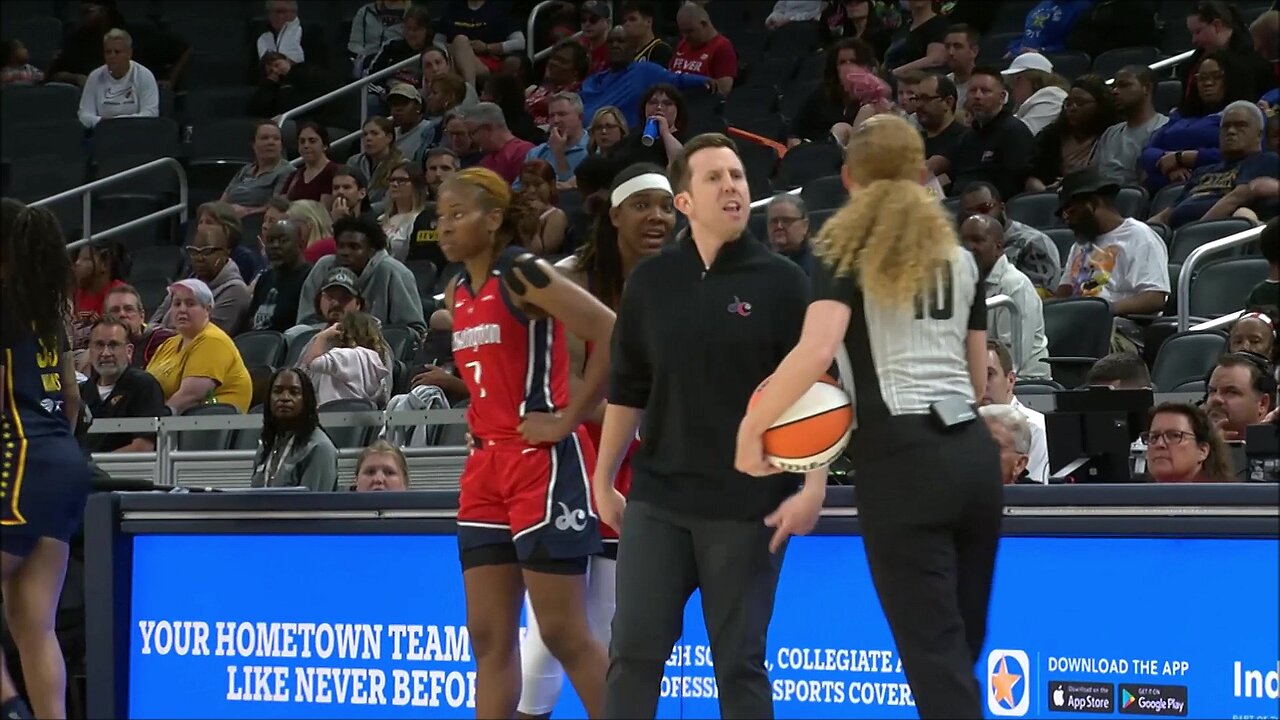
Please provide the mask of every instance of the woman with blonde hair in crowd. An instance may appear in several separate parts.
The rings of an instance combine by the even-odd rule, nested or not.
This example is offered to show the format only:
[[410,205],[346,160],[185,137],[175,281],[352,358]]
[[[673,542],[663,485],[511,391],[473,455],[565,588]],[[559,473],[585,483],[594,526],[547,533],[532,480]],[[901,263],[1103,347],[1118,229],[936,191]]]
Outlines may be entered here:
[[411,162],[401,161],[391,169],[390,174],[385,211],[379,216],[378,221],[387,237],[389,253],[397,260],[404,261],[407,257],[412,229],[417,218],[427,205],[427,185],[425,176],[422,170]]
[[377,320],[369,314],[357,311],[348,313],[337,323],[319,332],[305,349],[298,365],[308,371],[315,381],[317,398],[320,405],[339,399],[369,399],[380,407],[386,404],[391,369],[386,366],[387,349]]
[[400,448],[383,439],[379,439],[367,446],[360,454],[357,460],[353,490],[358,492],[379,491],[406,491],[409,487],[409,473],[406,460]]
[[307,262],[313,264],[322,257],[336,253],[336,245],[332,231],[332,218],[323,204],[313,200],[299,200],[291,202],[285,218],[301,223],[305,231],[303,255]]
[[598,109],[594,114],[587,128],[588,132],[588,155],[604,154],[608,153],[621,144],[623,140],[628,134],[628,128],[624,115],[616,106],[605,106]]
[[[814,299],[807,312],[799,342],[759,392],[738,429],[737,469],[759,476],[780,472],[764,458],[762,434],[826,372],[841,353],[842,381],[855,397],[856,424],[848,452],[855,469],[857,507],[870,569],[921,718],[982,717],[984,700],[972,671],[982,651],[1003,503],[999,450],[974,404],[985,392],[987,312],[977,262],[960,245],[948,213],[922,184],[927,175],[922,137],[905,119],[887,113],[871,118],[851,133],[842,174],[852,196],[818,233],[820,263],[814,272]],[[800,517],[779,512],[765,520],[783,537],[808,531]]]

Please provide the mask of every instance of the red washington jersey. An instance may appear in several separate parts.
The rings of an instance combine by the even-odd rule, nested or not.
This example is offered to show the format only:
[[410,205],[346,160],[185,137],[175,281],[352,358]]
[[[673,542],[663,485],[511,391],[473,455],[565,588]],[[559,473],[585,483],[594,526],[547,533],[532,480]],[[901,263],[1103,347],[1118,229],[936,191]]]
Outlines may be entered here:
[[477,291],[464,272],[454,291],[452,349],[457,370],[471,393],[468,414],[468,429],[477,440],[488,442],[525,442],[517,429],[526,412],[557,412],[568,406],[569,392],[568,374],[569,360],[562,324],[553,318],[531,319],[515,307],[500,276],[500,271],[517,253],[504,253],[495,269]]

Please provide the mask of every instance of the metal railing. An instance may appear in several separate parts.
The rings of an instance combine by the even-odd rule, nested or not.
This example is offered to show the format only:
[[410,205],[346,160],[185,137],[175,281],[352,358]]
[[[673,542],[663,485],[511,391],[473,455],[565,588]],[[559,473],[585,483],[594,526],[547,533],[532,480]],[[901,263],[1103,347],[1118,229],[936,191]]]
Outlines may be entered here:
[[[110,238],[150,222],[177,214],[183,222],[187,221],[189,189],[186,172],[180,162],[173,158],[160,158],[111,175],[31,203],[31,207],[43,207],[69,198],[82,197],[82,237],[68,244],[68,249],[73,250],[92,241]],[[174,170],[179,179],[179,201],[175,204],[98,233],[92,233],[92,191],[120,182],[161,167],[168,167]]]
[[1179,332],[1186,332],[1190,325],[1190,292],[1195,269],[1209,256],[1242,246],[1254,241],[1261,235],[1264,227],[1258,226],[1207,243],[1197,248],[1191,253],[1183,264],[1178,280],[1176,300],[1178,311],[1177,328]]
[[1194,332],[1216,330],[1227,327],[1232,324],[1242,316],[1247,311],[1243,310],[1239,310],[1227,315],[1214,319],[1199,323],[1190,327],[1190,330]]
[[1026,356],[1026,347],[1025,330],[1021,310],[1010,296],[1002,294],[986,298],[987,313],[1000,310],[1007,310],[1012,317],[1013,333],[1013,355],[1015,359],[1015,366],[1019,371],[1023,370],[1019,365]]

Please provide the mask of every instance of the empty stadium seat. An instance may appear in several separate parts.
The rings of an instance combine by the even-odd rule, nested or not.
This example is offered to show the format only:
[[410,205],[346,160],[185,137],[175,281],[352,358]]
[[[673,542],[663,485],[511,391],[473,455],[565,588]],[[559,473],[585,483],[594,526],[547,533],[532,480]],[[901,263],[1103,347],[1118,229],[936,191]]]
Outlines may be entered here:
[[1173,335],[1161,345],[1151,372],[1152,383],[1158,392],[1173,392],[1175,388],[1185,383],[1203,380],[1214,366],[1217,360],[1227,350],[1227,335],[1216,331],[1190,331]]
[[1174,206],[1185,188],[1185,183],[1168,184],[1159,190],[1151,201],[1149,211],[1151,217],[1166,209]]
[[769,197],[773,192],[770,179],[777,164],[777,155],[773,148],[768,147],[751,142],[739,142],[738,149],[747,173],[747,177],[752,201],[758,200]]
[[1075,232],[1069,228],[1064,227],[1042,228],[1041,231],[1052,239],[1059,252],[1060,262],[1065,266],[1072,248],[1075,244]]
[[318,331],[317,329],[309,329],[299,333],[288,340],[285,358],[282,366],[287,367],[296,365],[304,349]]
[[43,85],[25,86],[11,86],[0,92],[0,123],[7,124],[17,122],[42,122],[50,118],[77,118],[81,91],[78,87],[69,84],[52,82]]
[[765,138],[781,142],[786,139],[788,128],[786,122],[777,113],[743,119],[737,119],[731,124],[735,128],[758,135]]
[[[176,447],[179,451],[210,451],[225,450],[230,448],[235,430],[228,428],[193,431],[185,431],[178,433]],[[238,409],[232,405],[224,404],[209,404],[193,406],[182,413],[182,417],[209,417],[223,415],[240,415]]]
[[1145,189],[1137,186],[1127,186],[1120,189],[1114,202],[1116,210],[1125,218],[1134,218],[1140,220],[1146,220],[1148,216],[1148,195]]
[[68,117],[50,117],[35,121],[27,120],[10,122],[6,119],[0,127],[0,151],[6,159],[23,158],[36,156],[57,157],[59,162],[74,165],[81,168],[85,168],[87,157],[85,150],[85,130],[75,115]]
[[748,87],[757,87],[777,89],[783,88],[795,73],[797,63],[793,55],[786,57],[770,57],[752,66],[744,85]]
[[1233,258],[1210,263],[1196,269],[1190,288],[1188,313],[1194,317],[1215,318],[1243,309],[1251,290],[1268,277],[1269,263],[1261,257]]
[[1057,193],[1052,191],[1022,193],[1007,200],[1006,205],[1006,212],[1009,218],[1040,229],[1061,226],[1062,222],[1056,213],[1059,201]]
[[[369,425],[343,425],[324,427],[326,432],[337,448],[357,448],[367,446],[372,429]],[[371,400],[360,398],[346,398],[333,400],[322,404],[317,408],[320,413],[348,413],[378,411],[377,407]]]
[[840,148],[833,144],[825,143],[803,143],[788,150],[779,163],[775,185],[778,189],[790,189],[802,186],[811,181],[839,173],[843,163],[843,154]]
[[1156,86],[1153,93],[1153,106],[1156,111],[1166,115],[1178,107],[1183,96],[1183,86],[1179,80],[1172,79],[1170,80],[1161,80]]
[[180,157],[182,153],[178,123],[173,118],[153,117],[120,117],[101,120],[94,129],[91,146],[93,160],[98,163],[116,157],[147,158]]
[[238,334],[233,340],[245,365],[259,365],[273,367],[279,366],[285,357],[287,345],[284,335],[279,332],[271,330],[254,330]]
[[726,99],[723,111],[724,116],[727,122],[732,123],[739,119],[745,119],[773,112],[776,108],[778,97],[778,91],[772,87],[740,87],[734,89]]
[[1169,250],[1169,263],[1183,263],[1195,249],[1210,242],[1250,229],[1252,225],[1248,221],[1237,218],[1218,220],[1198,221],[1187,224],[1175,231]]
[[849,197],[849,192],[839,174],[835,174],[813,179],[804,184],[801,192],[801,196],[809,210],[815,210],[841,207]]
[[1136,46],[1106,50],[1093,59],[1091,72],[1107,79],[1112,78],[1125,66],[1134,65],[1148,66],[1160,59],[1162,53],[1158,48],[1146,46]]
[[791,22],[768,32],[767,37],[766,58],[797,58],[810,53],[819,46],[820,39],[818,34],[819,24],[813,20],[804,22]]
[[1014,389],[1015,396],[1036,395],[1053,395],[1054,393],[1065,389],[1062,385],[1052,380],[1031,379],[1023,380],[1020,379],[1015,382]]
[[1088,371],[1094,362],[1109,353],[1112,331],[1112,314],[1110,304],[1101,298],[1048,299],[1044,303],[1045,332],[1048,342],[1048,356],[1046,360],[1050,365],[1053,379],[1066,387],[1076,387],[1083,383]]
[[1078,77],[1089,73],[1093,61],[1087,53],[1075,51],[1056,53],[1046,53],[1045,56],[1053,65],[1054,72],[1070,80],[1074,80]]
[[383,337],[388,344],[388,348],[393,358],[399,360],[411,360],[416,351],[419,339],[416,333],[408,327],[395,325],[384,325],[382,329]]

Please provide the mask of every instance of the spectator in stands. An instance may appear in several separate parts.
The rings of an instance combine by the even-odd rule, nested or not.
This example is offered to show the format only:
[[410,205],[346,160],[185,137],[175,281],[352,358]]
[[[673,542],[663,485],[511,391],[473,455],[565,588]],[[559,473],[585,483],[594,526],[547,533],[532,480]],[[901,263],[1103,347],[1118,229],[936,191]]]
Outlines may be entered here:
[[229,336],[209,319],[214,305],[214,296],[207,284],[196,278],[188,278],[170,285],[168,300],[172,307],[171,313],[177,335],[163,342],[147,366],[147,371],[155,377],[164,393],[166,404],[171,413],[177,415],[196,405],[215,403],[232,405],[242,413],[247,412],[252,395],[252,381],[238,350]]
[[1068,49],[1067,42],[1077,21],[1090,10],[1094,0],[1041,0],[1027,14],[1023,34],[1007,46],[1006,58],[1012,58],[1026,52],[1045,53],[1058,53]]
[[81,124],[87,129],[93,129],[102,119],[137,117],[159,117],[159,88],[151,70],[132,60],[133,40],[127,31],[116,28],[106,33],[102,41],[104,64],[89,74],[84,84],[78,114]]
[[768,230],[768,240],[775,251],[793,261],[808,275],[812,275],[816,261],[809,238],[810,228],[807,209],[803,200],[799,194],[781,193],[774,196],[766,207],[766,226]]
[[355,472],[355,482],[353,490],[358,492],[381,491],[406,491],[409,487],[409,473],[403,451],[385,440],[379,439],[368,445],[358,457]]
[[1018,376],[1008,347],[1000,340],[987,340],[987,367],[985,393],[979,405],[1007,405],[1017,410],[1025,417],[1031,428],[1031,439],[1027,471],[1034,482],[1047,483],[1050,471],[1044,415],[1022,404],[1015,395],[1015,387]]
[[332,219],[325,207],[318,202],[310,200],[299,200],[291,203],[286,214],[286,219],[299,223],[303,246],[303,257],[306,263],[312,264],[327,255],[336,253],[336,244],[332,236]]
[[1104,386],[1119,390],[1128,389],[1152,389],[1153,385],[1148,368],[1141,356],[1132,352],[1114,352],[1096,361],[1087,374],[1085,386]]
[[1034,151],[1034,137],[1028,126],[1005,109],[1006,90],[1003,76],[999,71],[988,68],[976,68],[971,76],[967,100],[972,132],[959,146],[953,166],[951,193],[962,191],[972,181],[985,181],[997,188],[1001,197],[1012,197],[1024,189],[1030,161]]
[[259,60],[260,80],[247,104],[248,116],[274,117],[303,103],[315,99],[336,86],[333,79],[313,64],[302,64],[294,63],[282,53],[271,51],[264,54]]
[[483,102],[463,113],[468,130],[477,149],[485,153],[479,165],[493,171],[509,183],[514,182],[519,176],[526,155],[534,147],[532,143],[515,137],[510,130],[501,109],[495,103]]
[[1239,83],[1249,100],[1256,100],[1277,85],[1276,69],[1254,48],[1251,35],[1236,4],[1222,0],[1201,0],[1190,9],[1186,17],[1186,26],[1195,50],[1191,58],[1179,66],[1178,71],[1187,95],[1198,81],[1195,76],[1201,72],[1199,65],[1202,60],[1212,54],[1230,57],[1230,68],[1223,68],[1235,83]]
[[283,156],[283,142],[280,128],[271,120],[261,120],[256,124],[253,145],[254,161],[243,166],[229,182],[219,201],[232,205],[238,218],[262,213],[271,197],[280,194],[293,168]]
[[1248,312],[1240,317],[1233,325],[1228,340],[1228,349],[1230,353],[1251,352],[1274,362],[1276,351],[1276,327],[1271,317],[1261,312]]
[[[335,266],[348,269],[356,276],[355,290],[364,301],[363,309],[384,323],[408,326],[420,335],[425,333],[426,326],[414,276],[408,268],[388,254],[386,236],[377,224],[363,218],[344,217],[335,223],[334,232],[337,244],[337,254],[317,260],[307,279],[302,294],[303,298],[317,298]],[[320,322],[321,316],[316,308],[303,305],[299,310],[298,324],[308,325]]]
[[1272,218],[1266,225],[1259,238],[1259,242],[1262,255],[1268,262],[1269,266],[1268,278],[1253,288],[1250,292],[1246,307],[1269,307],[1280,308],[1280,218]]
[[302,487],[315,492],[331,492],[337,489],[338,453],[332,441],[320,425],[316,390],[305,373],[296,368],[279,368],[272,373],[268,386],[268,399],[264,409],[262,433],[252,475],[251,488]]
[[670,161],[682,152],[684,141],[688,138],[689,110],[684,96],[675,86],[665,83],[658,83],[649,87],[640,99],[639,108],[643,120],[641,127],[650,119],[657,122],[657,136],[646,141],[642,131],[628,136],[614,151],[620,164],[624,166],[640,162],[647,162],[666,168]]
[[38,84],[44,81],[44,73],[29,62],[30,58],[29,52],[24,44],[18,39],[5,39],[1,45],[0,55],[4,62],[3,68],[0,72],[0,86],[5,87]]
[[250,306],[251,328],[257,330],[272,330],[283,333],[293,326],[298,315],[298,310],[302,289],[311,267],[303,256],[305,244],[305,228],[303,223],[296,220],[285,219],[264,227],[264,245],[269,267],[258,278],[254,285]]
[[825,3],[821,0],[777,0],[770,13],[765,19],[765,25],[770,31],[792,22],[816,22],[821,16]]
[[526,112],[539,127],[547,127],[550,123],[550,103],[552,96],[563,93],[576,93],[580,88],[583,81],[590,73],[586,50],[582,44],[572,40],[566,40],[557,44],[547,60],[542,83],[528,92],[524,100],[524,107]]
[[[451,108],[455,105],[469,107],[480,101],[474,84],[463,79],[445,48],[432,45],[422,53],[423,71],[421,89],[425,98],[430,94],[432,82],[437,76],[452,75],[457,77],[456,93],[460,100],[447,106]],[[428,112],[428,119],[434,122],[442,120],[444,111],[436,113]],[[428,110],[431,104],[428,100]]]
[[149,324],[145,322],[145,309],[137,290],[129,285],[119,285],[112,289],[107,295],[104,301],[104,315],[118,318],[128,330],[129,342],[133,347],[131,362],[133,367],[145,369],[163,343],[177,333],[159,324]]
[[[1254,50],[1275,68],[1280,61],[1280,10],[1275,9],[1274,3],[1273,8],[1261,14],[1250,24],[1249,28]],[[1276,70],[1272,75],[1271,87],[1275,87],[1278,74],[1280,70]]]
[[425,177],[417,165],[405,160],[393,168],[390,175],[390,182],[385,211],[380,215],[378,221],[387,237],[389,252],[395,259],[403,261],[408,253],[411,231],[419,214],[425,209],[427,184]]
[[1241,217],[1257,224],[1260,216],[1275,212],[1280,171],[1280,157],[1273,152],[1262,150],[1261,139],[1265,119],[1261,109],[1245,100],[1229,104],[1221,115],[1219,149],[1222,162],[1200,167],[1194,172],[1174,206],[1164,209],[1151,218],[1151,222],[1163,223],[1175,229],[1193,221]]
[[294,0],[266,0],[266,7],[268,28],[256,39],[256,55],[260,58],[269,52],[277,52],[284,55],[293,63],[300,64],[307,62],[304,47],[304,33],[302,23],[298,16],[298,5]]
[[674,49],[661,38],[656,37],[654,30],[654,22],[656,18],[656,11],[653,3],[633,0],[624,4],[621,10],[622,29],[633,54],[633,61],[649,61],[667,68],[674,55]]
[[375,0],[360,7],[353,16],[347,47],[349,55],[353,60],[354,78],[365,75],[364,68],[381,49],[393,41],[402,40],[404,36],[404,23],[407,10],[412,6],[410,0]]
[[[424,6],[412,5],[404,11],[401,29],[402,37],[385,43],[369,63],[367,74],[374,74],[411,58],[422,56],[430,46],[434,30],[430,14]],[[411,63],[383,80],[370,83],[368,87],[369,107],[381,114],[381,105],[376,98],[387,96],[390,88],[402,83],[416,88],[422,86],[424,73],[423,65]]]
[[533,160],[526,163],[521,171],[520,184],[523,198],[536,218],[535,231],[524,246],[538,255],[553,255],[559,253],[564,245],[569,229],[569,220],[567,214],[557,206],[558,194],[555,172],[549,163],[541,160]]
[[1123,119],[1105,130],[1098,140],[1094,157],[1103,174],[1123,186],[1140,185],[1143,179],[1141,160],[1142,151],[1154,133],[1169,122],[1169,118],[1153,109],[1153,96],[1156,84],[1155,73],[1146,66],[1130,65],[1117,72],[1110,92],[1117,111]]
[[1066,269],[1057,292],[1058,297],[1101,297],[1109,301],[1114,315],[1159,314],[1165,306],[1170,289],[1167,252],[1164,241],[1145,223],[1121,215],[1113,205],[1120,186],[1102,176],[1096,168],[1089,168],[1066,176],[1061,183],[1058,213],[1075,233],[1076,239],[1066,263]]
[[[669,66],[673,73],[699,76],[698,85],[704,84],[703,78],[711,78],[718,94],[727,96],[732,89],[738,72],[738,60],[732,42],[716,30],[704,7],[690,3],[682,6],[677,13],[677,25],[681,37]],[[611,49],[609,59],[610,65],[616,67],[618,61]],[[626,102],[610,102],[623,108],[627,107]],[[621,39],[625,48],[625,36],[620,33]],[[636,125],[632,118],[628,118],[632,125]]]
[[953,82],[956,90],[956,110],[962,121],[967,125],[967,116],[964,112],[967,95],[969,79],[975,67],[979,53],[981,39],[977,30],[968,25],[958,24],[950,26],[944,39],[944,44],[947,51],[947,67],[950,72],[947,77]]
[[[257,276],[262,264],[262,258],[243,242],[243,234],[242,223],[233,206],[223,202],[208,202],[200,205],[197,210],[197,230],[201,227],[219,227],[225,232],[230,244],[230,258],[239,270],[241,279],[248,278],[249,283]],[[267,200],[268,207],[271,200]]]
[[73,84],[80,88],[84,86],[90,73],[101,65],[103,60],[103,35],[113,29],[127,30],[133,40],[133,52],[137,62],[153,71],[158,77],[160,85],[176,86],[191,54],[191,47],[181,36],[148,23],[129,24],[120,12],[113,0],[79,2],[81,19],[79,24],[67,34],[46,75],[49,81]]
[[[237,334],[245,324],[251,298],[246,284],[240,275],[238,267],[229,258],[228,236],[224,227],[215,225],[198,227],[192,242],[186,249],[192,269],[192,278],[199,280],[212,293],[213,301],[208,310],[208,319],[230,337]],[[152,318],[153,323],[158,322],[180,331],[175,311],[179,309],[174,303],[173,289],[180,286],[172,285],[168,296],[161,304]]]
[[335,221],[347,217],[363,217],[376,221],[378,213],[374,211],[369,197],[368,176],[361,170],[348,164],[335,171],[333,181],[333,197],[329,212],[331,219]]
[[106,298],[115,288],[125,284],[124,280],[127,273],[127,260],[123,246],[113,241],[95,241],[72,250],[72,266],[77,288],[73,294],[74,312],[78,317],[83,316],[90,324],[103,314],[103,309]]
[[1063,175],[1097,164],[1097,144],[1103,132],[1117,121],[1111,90],[1100,76],[1089,74],[1080,77],[1073,81],[1059,116],[1036,136],[1036,150],[1026,187],[1029,192],[1056,188]]
[[444,142],[443,146],[453,151],[458,159],[461,168],[478,165],[484,154],[476,148],[465,119],[460,111],[452,111],[444,118]]
[[457,153],[447,147],[437,147],[428,151],[424,163],[424,173],[427,189],[427,198],[433,202],[437,197],[439,188],[445,179],[460,168],[460,161]]
[[[164,396],[155,378],[133,364],[134,347],[130,341],[130,331],[121,320],[112,316],[98,318],[92,327],[88,346],[92,372],[80,385],[80,395],[90,418],[99,419],[113,419],[133,417],[157,417],[165,414]],[[81,442],[87,452],[150,452],[155,450],[155,433],[129,433],[88,433]]]
[[588,129],[588,156],[611,154],[613,150],[621,144],[628,134],[628,126],[625,117],[617,107],[611,106],[604,106],[594,112],[591,123]]
[[1054,73],[1052,62],[1039,53],[1029,52],[1016,57],[1007,69],[1000,72],[1010,80],[1010,99],[1015,110],[1015,115],[1031,129],[1033,135],[1037,134],[1059,117],[1067,94],[1065,79]]
[[884,58],[892,40],[892,33],[885,25],[876,11],[872,0],[839,0],[829,3],[819,21],[820,29],[825,41],[829,43],[847,39],[857,39],[867,44],[872,50],[872,56],[878,61]]
[[390,113],[390,118],[394,124],[394,143],[404,158],[416,166],[421,166],[426,150],[436,142],[437,126],[423,117],[423,100],[417,88],[411,85],[401,83],[393,86],[387,97]]
[[387,401],[391,372],[384,360],[389,352],[376,319],[365,312],[347,312],[341,320],[316,334],[299,358],[298,366],[305,369],[315,382],[317,400],[321,405],[339,399],[367,399],[382,407]]
[[975,214],[987,215],[997,220],[1004,229],[1003,245],[1006,257],[1013,266],[1029,278],[1042,296],[1052,295],[1057,289],[1062,267],[1060,253],[1053,240],[1037,229],[1008,217],[1003,200],[998,190],[990,184],[978,181],[969,184],[960,197],[962,219]]
[[1001,473],[1003,485],[1034,483],[1028,473],[1028,466],[1032,449],[1032,427],[1026,416],[1013,407],[993,404],[980,407],[978,412],[984,419],[994,439],[1000,448]]
[[1169,121],[1152,136],[1141,157],[1148,190],[1154,192],[1171,182],[1180,183],[1187,181],[1195,169],[1220,162],[1219,141],[1221,113],[1230,103],[1241,100],[1253,102],[1257,99],[1244,79],[1236,58],[1226,51],[1213,51],[1203,56],[1177,109],[1171,113]]
[[891,47],[885,54],[885,66],[890,69],[895,77],[900,77],[903,73],[927,71],[943,68],[947,62],[948,56],[944,41],[950,24],[945,17],[937,13],[938,4],[932,0],[906,0],[906,6],[910,13],[911,20],[906,37]]
[[923,133],[927,168],[944,189],[951,184],[953,165],[960,148],[970,133],[969,128],[956,119],[957,97],[955,84],[946,76],[939,73],[927,73],[915,87],[916,99],[916,109],[914,115]]
[[468,83],[474,83],[476,77],[484,77],[499,71],[503,56],[526,50],[526,37],[520,29],[510,29],[509,4],[492,0],[469,0],[465,3],[447,3],[440,27],[441,32],[436,35],[436,44],[443,45],[447,41],[461,73]]
[[[1048,379],[1052,373],[1045,359],[1048,355],[1042,301],[1030,279],[1010,263],[1005,254],[1003,229],[998,220],[988,215],[976,214],[968,217],[960,225],[961,242],[973,254],[978,265],[980,276],[984,278],[984,296],[988,298],[1005,295],[1011,298],[1018,310],[1019,333],[1022,339],[1021,354],[1009,367],[1021,377],[1032,379]],[[989,333],[1007,348],[1014,347],[1015,328],[1007,311],[995,311],[993,321],[989,325]]]
[[333,177],[339,165],[328,158],[329,142],[327,130],[320,124],[308,120],[298,124],[297,140],[299,156],[303,162],[286,179],[282,192],[289,201],[308,200],[317,201],[326,206],[331,202]]
[[478,102],[478,98],[473,102],[467,102],[468,93],[473,91],[471,86],[464,81],[462,77],[452,73],[444,73],[433,77],[427,84],[428,93],[425,99],[427,117],[434,122],[436,118],[440,118],[442,123],[455,110],[470,109]]
[[874,49],[861,39],[851,37],[840,40],[826,50],[824,63],[822,84],[813,91],[800,108],[792,123],[787,143],[791,148],[806,140],[814,142],[826,142],[832,139],[834,126],[842,123],[851,126],[855,123],[861,103],[842,80],[845,74],[855,66],[874,70],[878,65]]
[[[258,252],[254,254],[257,260],[265,260],[266,230],[270,225],[286,219],[288,211],[291,205],[290,201],[283,195],[278,195],[271,198],[263,214],[261,226],[258,235]],[[249,287],[250,292],[252,295],[254,285],[260,272],[258,272],[246,283]],[[243,269],[240,276],[245,277]]]
[[[300,303],[310,300],[312,307],[312,322],[293,326],[285,333],[287,340],[291,343],[298,337],[305,335],[310,331],[316,333],[340,321],[349,312],[363,311],[365,302],[358,289],[356,274],[346,267],[332,266],[318,293],[311,295],[305,284],[300,299]],[[300,307],[299,316],[305,315],[306,311]]]
[[[628,127],[635,128],[638,133],[644,124],[639,112],[643,95],[649,88],[658,83],[666,83],[679,88],[702,87],[711,82],[707,77],[687,72],[672,72],[648,62],[633,62],[621,29],[615,29],[609,36],[610,67],[604,71],[592,75],[584,81],[580,95],[584,106],[584,112],[594,115],[597,110],[605,106],[612,106],[620,109]],[[673,67],[682,62],[678,53],[672,61]],[[681,12],[693,6],[685,5]]]
[[1267,414],[1276,406],[1276,378],[1268,358],[1245,352],[1226,354],[1219,359],[1207,380],[1207,393],[1203,406],[1209,418],[1228,441],[1244,441],[1247,426],[1262,423]]
[[508,127],[515,137],[536,145],[546,141],[546,134],[525,111],[524,106],[525,88],[515,76],[499,73],[491,76],[485,81],[480,100],[496,104],[501,110]]
[[367,198],[372,205],[379,205],[386,196],[391,169],[405,159],[394,141],[394,126],[391,121],[384,117],[372,117],[364,124],[362,134],[362,152],[351,158],[347,163],[348,167],[359,170],[368,180]]
[[577,40],[587,50],[589,67],[588,74],[598,72],[604,69],[608,61],[607,40],[612,24],[611,3],[603,0],[586,0],[581,4],[580,14],[581,22]]
[[575,92],[561,92],[553,95],[547,100],[549,127],[547,141],[530,149],[525,158],[526,163],[536,160],[546,162],[554,169],[556,185],[570,181],[576,168],[588,154],[588,137],[583,126],[583,108],[581,99]]
[[1140,437],[1146,448],[1146,464],[1148,473],[1155,482],[1232,482],[1235,478],[1228,449],[1221,435],[1211,423],[1204,410],[1190,403],[1165,402],[1152,409],[1147,430]]

